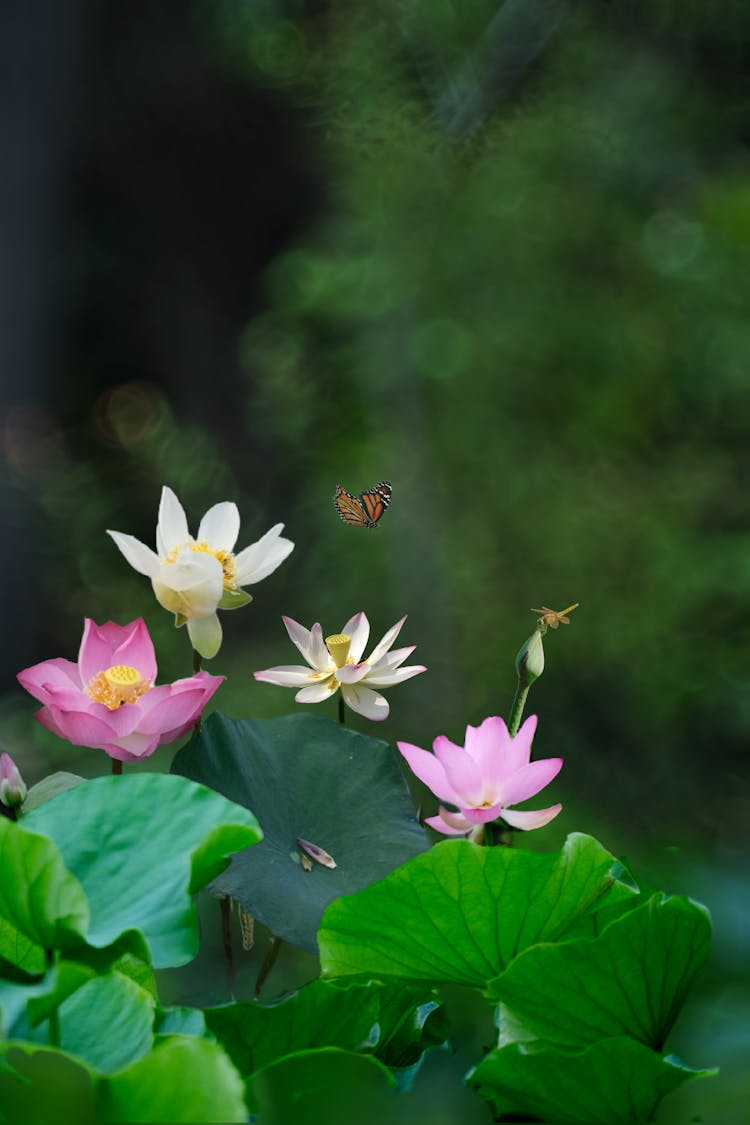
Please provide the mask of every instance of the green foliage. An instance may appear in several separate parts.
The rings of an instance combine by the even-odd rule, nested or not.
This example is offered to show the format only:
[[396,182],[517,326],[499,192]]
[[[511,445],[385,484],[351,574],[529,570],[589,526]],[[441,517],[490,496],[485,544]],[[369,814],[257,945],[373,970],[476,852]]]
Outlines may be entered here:
[[[173,770],[213,788],[251,809],[263,826],[263,842],[235,856],[228,869],[213,882],[214,890],[231,896],[281,938],[315,951],[317,930],[323,910],[334,898],[357,891],[428,847],[427,836],[415,821],[413,808],[394,750],[381,740],[352,731],[321,716],[301,712],[270,721],[232,720],[216,712],[204,723],[199,734],[174,757]],[[323,848],[336,860],[335,870],[316,864],[306,871],[300,861],[300,837]]]
[[[56,866],[67,885],[62,893],[51,887],[48,898],[54,904],[64,895],[72,903],[80,899],[80,919],[75,932],[95,948],[102,949],[135,930],[140,932],[154,966],[183,964],[194,956],[198,941],[191,895],[223,869],[228,853],[256,842],[262,835],[252,815],[204,787],[169,775],[146,774],[130,776],[99,778],[68,789],[24,817],[22,835],[28,838],[32,829],[51,837],[35,846],[47,856],[61,850]],[[27,929],[27,934],[46,948],[66,948],[52,933]],[[20,873],[11,884],[21,893],[30,893],[32,874]]]
[[355,896],[336,901],[325,913],[319,936],[323,974],[332,977],[369,974],[465,984],[483,988],[523,949],[539,942],[560,940],[580,917],[635,893],[621,865],[594,839],[574,833],[558,856],[544,856],[521,850],[502,848],[484,848],[464,840],[446,841]]

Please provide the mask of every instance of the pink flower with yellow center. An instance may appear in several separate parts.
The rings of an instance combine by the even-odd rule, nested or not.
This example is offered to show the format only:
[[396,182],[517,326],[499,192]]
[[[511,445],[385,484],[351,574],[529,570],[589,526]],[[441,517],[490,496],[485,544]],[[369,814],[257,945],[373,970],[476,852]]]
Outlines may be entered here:
[[398,741],[397,746],[415,775],[440,799],[455,807],[455,812],[441,805],[439,816],[426,818],[426,824],[447,835],[464,835],[476,826],[500,818],[513,828],[529,830],[541,827],[551,821],[562,809],[561,803],[535,811],[518,811],[511,807],[534,796],[549,784],[561,769],[563,761],[560,757],[530,762],[531,746],[537,723],[537,716],[530,716],[512,738],[502,717],[488,717],[477,727],[467,726],[464,747],[458,746],[442,734],[433,741],[433,754],[408,743]]
[[153,644],[142,618],[123,626],[110,622],[100,625],[86,618],[77,663],[61,658],[50,659],[23,670],[17,677],[22,686],[44,706],[35,715],[43,726],[75,745],[102,749],[112,758],[122,761],[139,760],[152,754],[160,744],[172,742],[192,727],[224,678],[203,672],[168,684],[156,685],[157,668]]

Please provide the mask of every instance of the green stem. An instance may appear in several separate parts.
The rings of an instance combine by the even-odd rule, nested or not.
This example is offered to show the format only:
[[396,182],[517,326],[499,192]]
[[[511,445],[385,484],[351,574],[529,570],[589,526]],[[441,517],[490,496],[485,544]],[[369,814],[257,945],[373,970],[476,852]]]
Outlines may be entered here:
[[271,939],[271,943],[259,971],[255,987],[255,997],[258,998],[265,982],[278,957],[283,941],[284,940],[274,934]]
[[231,937],[230,918],[230,898],[226,896],[220,900],[222,940],[227,972],[228,986],[231,1000],[235,1002],[235,987],[234,964]]
[[514,698],[508,723],[508,730],[511,737],[514,737],[519,728],[530,686],[529,684],[522,685],[521,681],[519,678]]
[[343,696],[344,695],[340,693],[338,696],[338,720],[340,724],[345,725],[346,723],[345,706]]
[[120,760],[112,758],[111,760],[112,766],[112,775],[121,775],[123,772],[123,762]]
[[[60,1031],[59,1010],[56,1006],[49,1015],[48,1026],[48,1037],[50,1046],[60,1048]],[[48,971],[52,969],[55,964],[56,958],[54,950],[50,949],[45,949],[47,967]]]

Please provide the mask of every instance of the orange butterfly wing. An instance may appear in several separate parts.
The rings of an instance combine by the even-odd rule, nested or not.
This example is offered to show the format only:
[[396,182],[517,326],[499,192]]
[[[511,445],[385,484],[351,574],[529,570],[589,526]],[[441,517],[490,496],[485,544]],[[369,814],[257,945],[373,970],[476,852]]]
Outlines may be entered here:
[[350,525],[371,528],[375,527],[389,503],[391,496],[391,487],[389,482],[383,481],[364,493],[358,498],[350,493],[341,486],[337,485],[334,497],[334,502],[341,519]]

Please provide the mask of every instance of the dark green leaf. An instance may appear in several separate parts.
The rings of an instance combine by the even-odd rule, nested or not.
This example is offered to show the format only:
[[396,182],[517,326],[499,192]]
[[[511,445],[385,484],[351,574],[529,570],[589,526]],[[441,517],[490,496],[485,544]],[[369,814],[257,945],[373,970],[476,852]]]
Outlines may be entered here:
[[622,867],[595,839],[579,834],[572,834],[559,854],[541,855],[517,849],[481,847],[465,840],[445,841],[367,889],[333,903],[326,911],[319,935],[323,973],[330,977],[362,974],[486,986],[521,950],[542,941],[558,941],[582,915],[635,892],[630,884],[621,881]]
[[[215,881],[214,888],[235,898],[243,908],[287,941],[315,951],[316,932],[324,907],[336,897],[357,891],[429,847],[426,835],[414,819],[414,810],[394,751],[386,743],[343,727],[323,717],[302,713],[264,721],[232,720],[216,712],[204,723],[200,734],[177,754],[172,770],[210,786],[253,810],[264,830],[263,843],[234,857],[228,869]],[[314,862],[309,872],[300,865],[299,837],[327,850],[338,866],[332,870]]]

